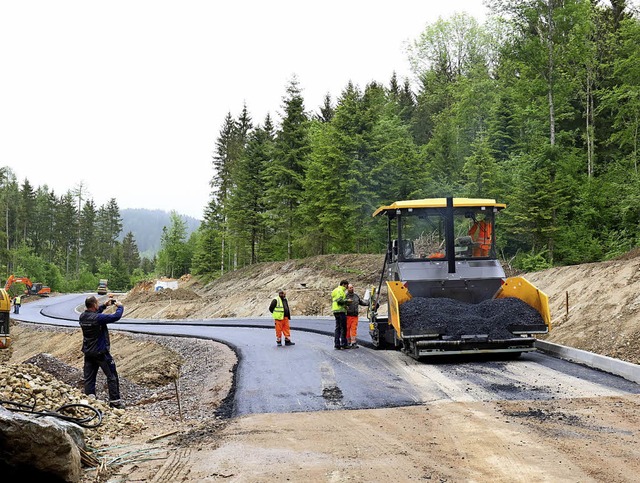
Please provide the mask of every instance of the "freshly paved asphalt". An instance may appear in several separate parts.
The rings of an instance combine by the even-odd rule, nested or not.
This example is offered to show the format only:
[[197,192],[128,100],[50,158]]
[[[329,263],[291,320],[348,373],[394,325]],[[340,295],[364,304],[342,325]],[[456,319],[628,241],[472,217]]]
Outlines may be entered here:
[[[146,321],[124,317],[117,323],[110,325],[110,329],[149,334],[193,337],[214,340],[227,344],[234,349],[239,359],[234,406],[234,414],[275,412],[314,411],[337,408],[357,409],[411,405],[420,402],[413,386],[394,375],[382,357],[384,353],[365,348],[338,351],[333,348],[334,319],[327,317],[300,317],[292,320],[291,329],[295,346],[276,346],[273,322],[271,318]],[[22,306],[19,314],[11,316],[18,321],[78,328],[78,311],[83,309],[86,293],[38,299]],[[360,334],[368,335],[368,323],[364,320],[359,326]]]
[[[640,394],[640,386],[619,377],[538,353],[526,353],[518,361],[483,360],[437,363],[416,361],[397,351],[377,351],[371,348],[366,320],[361,320],[358,331],[361,348],[341,351],[333,349],[333,317],[294,317],[291,326],[295,347],[276,347],[272,318],[225,319],[148,321],[124,318],[110,326],[111,330],[160,335],[192,337],[220,341],[234,349],[238,357],[233,414],[269,413],[393,407],[445,401],[515,400]],[[78,316],[87,294],[71,294],[35,300],[23,305],[19,314],[12,314],[13,319],[25,322],[78,328]]]

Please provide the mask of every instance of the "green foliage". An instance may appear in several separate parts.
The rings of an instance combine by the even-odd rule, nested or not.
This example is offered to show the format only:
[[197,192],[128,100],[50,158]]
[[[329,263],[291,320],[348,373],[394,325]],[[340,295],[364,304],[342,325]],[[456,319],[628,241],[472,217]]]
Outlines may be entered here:
[[74,287],[71,288],[70,292],[81,291],[92,291],[96,290],[99,282],[99,278],[95,275],[87,270],[83,270],[79,275],[77,282]]
[[174,210],[171,214],[171,225],[168,227],[164,227],[161,243],[161,248],[158,254],[156,268],[159,275],[173,278],[177,278],[189,272],[193,255],[193,248],[187,243],[185,223]]
[[332,265],[331,269],[337,272],[344,273],[348,273],[360,275],[364,275],[365,274],[362,270],[356,269],[352,269],[347,267],[333,266]]
[[107,261],[100,265],[98,273],[98,279],[105,279],[109,280],[109,285],[111,285],[111,281],[114,275],[115,277],[114,269],[110,261]]
[[135,268],[137,269],[134,269],[130,277],[129,282],[129,286],[133,287],[134,286],[140,282],[148,279],[149,278],[149,274],[144,272],[144,270],[140,268]]
[[63,292],[63,289],[66,279],[61,272],[61,271],[56,265],[48,262],[45,266],[45,271],[44,280],[46,280],[46,284],[50,287],[52,292]]
[[516,255],[513,261],[513,266],[517,269],[524,272],[532,272],[544,270],[552,266],[548,259],[548,254],[543,251],[536,253],[533,252],[529,253],[520,253]]
[[99,282],[99,278],[88,270],[84,269],[79,273],[78,278],[70,279],[65,279],[61,288],[56,291],[65,293],[95,291]]

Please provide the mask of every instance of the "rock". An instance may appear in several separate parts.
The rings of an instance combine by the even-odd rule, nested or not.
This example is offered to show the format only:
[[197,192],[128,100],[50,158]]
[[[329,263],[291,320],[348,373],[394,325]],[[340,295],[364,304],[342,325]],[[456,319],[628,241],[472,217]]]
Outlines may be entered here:
[[51,417],[38,418],[22,413],[10,411],[0,406],[0,468],[4,480],[13,473],[21,479],[28,480],[27,475],[39,481],[61,481],[74,483],[80,481],[81,475],[81,456],[79,447],[84,446],[82,429],[74,424]]

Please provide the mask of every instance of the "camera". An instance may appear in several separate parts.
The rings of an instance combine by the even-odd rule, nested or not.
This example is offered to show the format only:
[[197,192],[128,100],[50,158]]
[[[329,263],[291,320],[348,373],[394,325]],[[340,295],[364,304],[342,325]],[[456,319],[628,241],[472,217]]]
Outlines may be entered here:
[[110,305],[115,305],[117,302],[118,301],[114,298],[113,298],[111,299],[110,300]]

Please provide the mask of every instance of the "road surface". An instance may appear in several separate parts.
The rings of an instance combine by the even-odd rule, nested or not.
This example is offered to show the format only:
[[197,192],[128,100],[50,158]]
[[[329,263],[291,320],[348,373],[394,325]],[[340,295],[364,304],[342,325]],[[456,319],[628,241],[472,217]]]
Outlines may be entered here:
[[[192,337],[215,340],[231,346],[238,355],[238,363],[233,415],[305,412],[333,409],[370,409],[418,405],[426,403],[456,402],[548,400],[563,398],[623,396],[640,393],[640,386],[619,377],[554,358],[539,352],[523,354],[519,360],[507,361],[490,359],[442,363],[417,361],[398,351],[379,351],[372,348],[368,339],[368,325],[364,319],[359,328],[361,348],[339,351],[333,349],[333,319],[328,317],[297,317],[292,322],[292,338],[297,345],[276,347],[272,319],[264,317],[248,319],[226,319],[151,321],[123,318],[119,323],[109,326],[114,330],[161,335]],[[22,306],[21,314],[11,316],[18,321],[78,328],[78,311],[82,309],[86,294],[74,294],[41,299]]]

